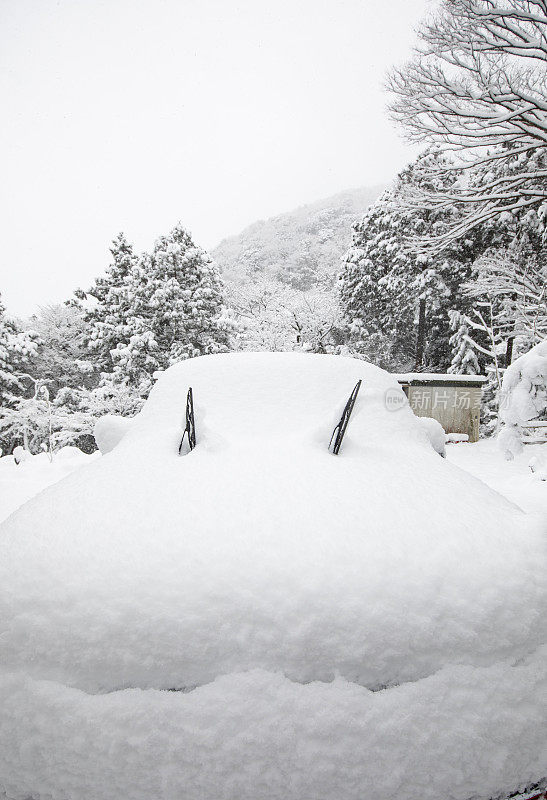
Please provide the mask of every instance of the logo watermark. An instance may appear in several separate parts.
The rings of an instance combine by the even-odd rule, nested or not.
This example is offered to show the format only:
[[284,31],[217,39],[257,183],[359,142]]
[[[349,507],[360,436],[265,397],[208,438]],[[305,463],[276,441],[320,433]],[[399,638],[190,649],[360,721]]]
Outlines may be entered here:
[[388,388],[384,395],[384,402],[385,408],[389,411],[396,411],[408,404],[408,399],[402,390],[394,388]]

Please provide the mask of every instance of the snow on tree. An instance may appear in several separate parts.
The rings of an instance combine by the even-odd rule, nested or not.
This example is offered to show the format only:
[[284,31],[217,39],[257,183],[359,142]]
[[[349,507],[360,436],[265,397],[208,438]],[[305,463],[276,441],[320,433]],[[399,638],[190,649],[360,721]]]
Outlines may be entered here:
[[475,296],[484,295],[497,300],[502,309],[507,322],[509,338],[513,339],[518,338],[528,346],[536,344],[547,337],[547,252],[541,243],[539,248],[534,249],[529,242],[520,240],[511,247],[489,251],[476,262],[472,289]]
[[74,388],[84,386],[90,388],[98,382],[96,366],[90,359],[86,341],[89,328],[84,310],[78,305],[65,303],[43,306],[26,322],[36,333],[40,340],[35,353],[30,357],[25,365],[25,372],[30,373],[34,378],[46,381],[50,391],[54,396],[62,387],[69,386]]
[[38,344],[38,335],[33,331],[19,331],[15,323],[6,317],[5,308],[0,297],[0,407],[11,406],[23,389],[23,385],[18,375],[18,371],[24,361],[35,354]]
[[477,357],[475,344],[471,337],[471,331],[472,323],[468,316],[457,310],[451,310],[449,313],[450,324],[454,332],[450,339],[450,343],[453,348],[454,354],[451,365],[448,370],[449,373],[458,374],[466,374],[477,375],[481,373],[481,369]]
[[[16,398],[12,407],[0,409],[0,439],[8,443],[10,449],[21,443],[28,452],[35,454],[45,449],[52,455],[64,446],[74,445],[88,453],[95,449],[93,431],[97,420],[107,415],[131,417],[141,410],[144,400],[134,388],[124,383],[118,383],[104,375],[100,385],[92,389],[67,387],[61,388],[54,397],[50,396],[47,380],[31,379],[32,396]],[[27,383],[30,376],[23,376],[23,380]]]
[[94,284],[88,292],[76,291],[77,297],[82,300],[90,296],[95,300],[94,304],[86,310],[86,319],[90,328],[88,341],[89,347],[97,356],[99,370],[111,372],[113,368],[111,353],[121,343],[128,344],[133,310],[133,298],[131,292],[131,278],[137,259],[130,244],[123,233],[119,233],[112,243],[110,250],[112,257],[112,262],[107,268],[105,275],[96,279]]
[[160,237],[156,242],[152,254],[143,253],[140,257],[135,256],[132,247],[121,233],[114,241],[111,250],[113,260],[104,277],[97,279],[89,293],[77,292],[78,298],[92,296],[96,302],[86,313],[91,330],[88,346],[98,354],[100,369],[117,383],[128,383],[144,398],[152,385],[154,372],[184,358],[207,353],[218,352],[228,348],[233,324],[223,308],[223,287],[217,267],[207,253],[195,245],[180,223],[166,236]]
[[281,351],[300,350],[319,353],[332,352],[340,342],[341,319],[336,296],[328,280],[318,289],[302,291],[273,279],[258,276],[244,285],[230,287],[228,298],[230,306],[239,325],[235,340],[235,348],[239,350],[266,351]]
[[481,435],[488,436],[494,433],[498,426],[498,409],[506,348],[507,322],[502,310],[488,297],[478,300],[475,287],[471,283],[469,296],[475,298],[473,307],[467,314],[453,309],[449,313],[451,326],[454,332],[450,340],[454,349],[454,356],[448,372],[456,374],[486,374],[487,380],[482,393],[481,424]]
[[111,351],[115,377],[119,380],[127,379],[134,385],[150,388],[153,373],[185,358],[228,350],[233,324],[225,310],[223,288],[217,266],[206,252],[194,244],[188,232],[179,223],[169,234],[158,239],[151,255],[144,254],[129,272],[127,295],[131,303],[131,313],[124,328],[124,336]]
[[377,198],[382,190],[378,187],[350,190],[265,220],[255,222],[236,236],[225,239],[210,253],[218,264],[225,282],[237,287],[260,278],[273,280],[307,292],[312,291],[317,287],[318,277],[328,274],[335,283],[340,256],[350,243],[352,226],[356,219],[361,218],[368,206]]
[[21,388],[20,382],[14,374],[13,357],[13,348],[12,344],[15,331],[13,324],[5,317],[5,308],[0,300],[0,405],[3,406],[12,402],[14,398],[14,393]]
[[463,287],[464,293],[472,302],[472,306],[466,313],[456,310],[450,311],[451,325],[454,331],[451,341],[455,350],[450,372],[484,372],[489,377],[483,392],[483,433],[493,433],[497,427],[498,407],[504,369],[511,364],[513,353],[525,352],[547,336],[547,268],[541,236],[531,237],[529,226],[537,223],[536,214],[530,213],[531,220],[521,220],[520,233],[507,248],[491,248],[474,263],[472,277]]
[[384,367],[392,367],[395,352],[401,359],[401,364],[409,364],[412,357],[413,346],[399,336],[399,328],[412,328],[412,318],[408,313],[395,315],[396,299],[386,285],[386,277],[399,247],[401,238],[400,227],[402,220],[392,217],[396,204],[396,196],[393,190],[387,190],[376,203],[371,206],[363,220],[354,226],[353,245],[347,255],[341,277],[340,295],[343,314],[349,330],[348,343],[353,352],[368,354],[371,337],[377,338],[376,347],[380,352],[372,361]]
[[185,358],[228,350],[230,325],[223,311],[223,287],[217,266],[206,252],[194,244],[189,234],[180,223],[166,236],[160,237],[155,244],[151,261],[151,270],[147,277],[146,289],[148,306],[151,313],[152,327],[161,356],[161,366],[165,367]]
[[[384,341],[384,361],[373,360],[388,368],[403,369],[415,368],[447,369],[451,361],[449,309],[465,304],[460,286],[471,276],[471,264],[483,246],[482,232],[453,246],[442,254],[417,254],[408,246],[413,237],[431,237],[444,230],[454,212],[449,209],[434,211],[409,207],[404,200],[408,187],[427,187],[432,190],[439,185],[439,179],[432,180],[431,171],[448,160],[441,154],[430,152],[421,156],[398,176],[397,182],[369,209],[362,222],[355,226],[353,244],[346,258],[341,284],[341,303],[350,333],[350,346],[359,353],[370,347],[371,335]],[[456,170],[449,175],[452,182],[458,174]]]
[[523,426],[532,421],[547,421],[547,338],[535,346],[528,352],[516,359],[507,369],[504,376],[500,404],[500,416],[502,427],[497,440],[507,459],[511,459],[522,450]]
[[[391,107],[393,118],[402,125],[411,141],[435,143],[462,155],[462,167],[475,173],[475,180],[463,180],[447,188],[415,192],[415,200],[424,207],[443,209],[457,205],[462,212],[447,228],[428,240],[421,239],[422,250],[438,251],[473,228],[506,212],[519,213],[528,208],[540,208],[547,199],[547,116],[545,70],[547,59],[547,3],[543,0],[442,0],[439,11],[424,23],[419,32],[421,43],[410,63],[392,72],[388,83],[394,99]],[[441,162],[434,172],[448,174],[453,167]]]
[[33,389],[32,396],[16,398],[11,407],[0,409],[0,437],[12,445],[22,446],[25,452],[36,454],[42,450],[47,451],[51,459],[53,451],[57,442],[56,437],[58,433],[62,434],[68,426],[69,420],[73,415],[71,410],[63,409],[59,412],[52,404],[47,382],[33,379],[26,374],[25,379],[30,379]]

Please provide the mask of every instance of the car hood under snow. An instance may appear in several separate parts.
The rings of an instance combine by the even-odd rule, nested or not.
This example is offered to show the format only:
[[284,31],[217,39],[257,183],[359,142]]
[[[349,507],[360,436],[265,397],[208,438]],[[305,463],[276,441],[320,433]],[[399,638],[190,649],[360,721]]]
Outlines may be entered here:
[[[385,402],[402,391],[390,375],[365,362],[347,358],[287,353],[206,356],[184,362],[162,373],[145,406],[115,450],[33,498],[0,527],[0,727],[0,785],[11,799],[23,796],[98,800],[163,798],[264,800],[383,800],[403,790],[408,798],[491,796],[542,777],[544,766],[547,615],[544,525],[436,454],[408,406]],[[339,456],[328,451],[330,435],[358,379],[363,381]],[[194,393],[197,448],[178,456],[188,387]],[[125,763],[117,768],[113,759],[118,749]]]

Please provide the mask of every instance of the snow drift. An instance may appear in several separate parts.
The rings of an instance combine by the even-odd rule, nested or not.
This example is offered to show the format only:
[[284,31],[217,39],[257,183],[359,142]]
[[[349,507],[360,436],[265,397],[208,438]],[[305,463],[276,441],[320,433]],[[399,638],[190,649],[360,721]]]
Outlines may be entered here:
[[[183,362],[162,374],[143,410],[111,452],[32,499],[0,527],[0,785],[10,798],[168,799],[313,800],[387,800],[403,789],[408,800],[438,797],[449,781],[453,798],[487,797],[541,778],[546,761],[546,667],[541,645],[546,641],[545,532],[541,523],[438,456],[407,404],[389,412],[384,401],[386,392],[402,391],[388,374],[359,360],[288,353],[208,356]],[[326,450],[334,426],[357,379],[364,380],[339,457]],[[198,446],[190,454],[178,457],[188,387],[193,386]]]

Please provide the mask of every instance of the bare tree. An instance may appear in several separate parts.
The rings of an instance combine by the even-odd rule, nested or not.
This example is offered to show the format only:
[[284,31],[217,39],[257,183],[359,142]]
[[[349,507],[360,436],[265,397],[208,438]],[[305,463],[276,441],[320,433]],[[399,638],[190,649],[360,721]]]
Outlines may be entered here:
[[341,321],[336,294],[329,284],[304,292],[270,278],[257,276],[253,281],[228,289],[228,301],[232,312],[240,325],[240,330],[236,342],[237,350],[302,350],[321,353],[328,352],[338,344]]
[[[476,279],[463,287],[468,295],[474,297],[487,297],[493,300],[497,300],[506,321],[506,334],[508,343],[516,336],[522,337],[531,345],[535,345],[547,338],[547,265],[538,257],[519,258],[519,252],[511,250],[494,250],[487,253],[475,262]],[[510,358],[506,358],[507,366],[511,363]]]
[[456,204],[462,213],[447,230],[421,244],[421,248],[438,251],[473,228],[506,212],[517,213],[526,208],[540,206],[547,198],[547,0],[442,0],[439,11],[420,28],[420,43],[411,62],[390,74],[387,86],[395,96],[391,106],[392,117],[403,126],[410,141],[434,143],[457,154],[455,167],[440,164],[443,171],[466,168],[468,179],[460,181],[448,191],[409,196],[409,203],[428,208],[441,208]]

